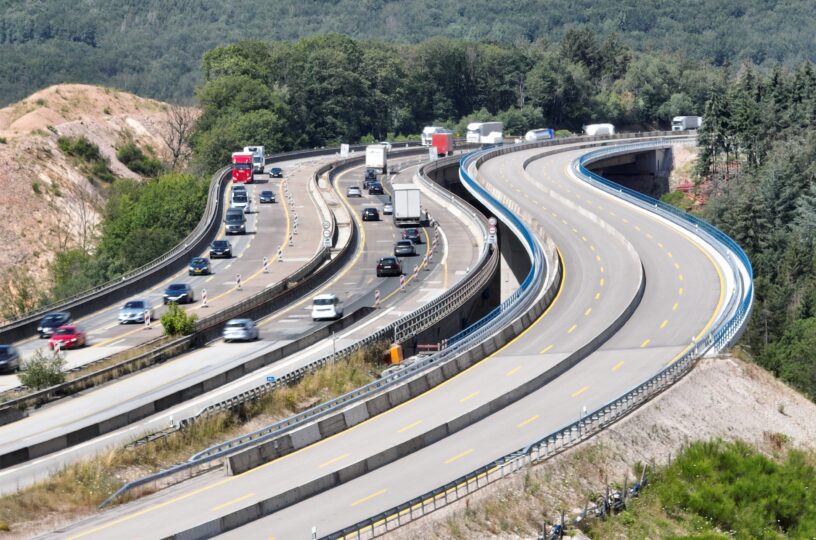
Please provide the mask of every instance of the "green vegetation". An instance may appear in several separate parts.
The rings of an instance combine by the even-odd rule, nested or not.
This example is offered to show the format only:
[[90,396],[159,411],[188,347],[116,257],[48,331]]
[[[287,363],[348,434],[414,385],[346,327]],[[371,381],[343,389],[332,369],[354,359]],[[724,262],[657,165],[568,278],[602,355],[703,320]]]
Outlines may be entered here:
[[195,324],[198,318],[196,314],[189,314],[175,302],[169,304],[168,309],[161,317],[161,322],[165,335],[170,336],[179,336],[192,334],[195,330]]
[[141,148],[133,142],[129,141],[124,144],[117,149],[117,159],[134,172],[143,176],[150,177],[155,177],[163,170],[163,164],[159,159],[145,155]]
[[759,363],[812,399],[816,398],[816,357],[813,352],[816,341],[816,188],[813,183],[816,158],[816,75],[811,65],[806,64],[793,71],[777,69],[765,76],[748,69],[722,93],[714,94],[706,107],[705,121],[700,132],[698,170],[702,184],[713,196],[707,208],[707,216],[745,249],[753,264],[755,276],[756,302],[748,329],[742,342]]
[[244,39],[274,39],[289,42],[320,33],[342,32],[359,39],[386,38],[396,43],[416,43],[433,36],[508,44],[561,40],[570,27],[585,27],[602,36],[618,31],[624,44],[637,50],[667,51],[687,58],[704,59],[720,66],[738,66],[745,61],[760,65],[781,62],[792,64],[816,57],[816,45],[810,38],[814,30],[816,14],[807,0],[790,0],[786,2],[747,2],[743,0],[712,0],[644,3],[633,0],[473,0],[467,3],[439,0],[357,2],[353,0],[305,3],[292,0],[277,0],[273,9],[259,2],[215,0],[167,3],[155,0],[106,4],[102,10],[92,0],[36,2],[2,1],[0,13],[0,105],[9,103],[51,84],[67,81],[87,82],[122,88],[141,95],[178,102],[189,100],[199,80],[198,63],[205,50]]
[[98,179],[108,183],[113,182],[115,178],[109,167],[109,162],[101,153],[98,146],[84,137],[70,137],[60,136],[57,141],[59,149],[65,153],[78,159],[82,164],[81,169],[92,179]]
[[65,378],[65,374],[63,370],[65,365],[65,354],[60,352],[45,353],[38,349],[33,356],[23,363],[19,376],[20,382],[27,387],[37,390],[50,387],[64,382]]
[[684,194],[684,192],[676,191],[667,193],[660,197],[660,200],[665,203],[670,204],[689,213],[693,207],[694,201]]

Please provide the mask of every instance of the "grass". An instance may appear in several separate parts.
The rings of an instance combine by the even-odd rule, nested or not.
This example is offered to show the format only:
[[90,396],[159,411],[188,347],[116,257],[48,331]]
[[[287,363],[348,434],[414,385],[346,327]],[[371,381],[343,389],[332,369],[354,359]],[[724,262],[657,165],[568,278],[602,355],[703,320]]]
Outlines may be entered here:
[[217,414],[195,423],[190,428],[177,432],[155,442],[130,449],[115,449],[90,459],[67,466],[44,481],[0,498],[0,524],[4,523],[12,530],[27,523],[35,523],[55,514],[62,514],[67,519],[91,512],[103,501],[128,480],[152,473],[189,458],[192,454],[216,443],[251,430],[245,425],[250,419],[259,425],[265,425],[299,412],[314,404],[348,392],[376,378],[383,366],[378,363],[386,346],[378,345],[357,353],[347,361],[332,364],[307,375],[297,383],[270,393],[234,412]]

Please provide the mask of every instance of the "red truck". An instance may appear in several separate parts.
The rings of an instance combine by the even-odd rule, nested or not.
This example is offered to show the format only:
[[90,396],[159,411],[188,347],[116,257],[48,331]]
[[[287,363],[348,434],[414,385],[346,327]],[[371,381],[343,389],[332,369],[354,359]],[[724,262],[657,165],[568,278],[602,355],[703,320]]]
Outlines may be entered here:
[[232,155],[232,181],[235,183],[251,183],[253,180],[253,153],[249,152],[234,152]]
[[437,155],[441,157],[453,154],[453,135],[450,133],[434,133],[432,136],[431,145],[437,149]]

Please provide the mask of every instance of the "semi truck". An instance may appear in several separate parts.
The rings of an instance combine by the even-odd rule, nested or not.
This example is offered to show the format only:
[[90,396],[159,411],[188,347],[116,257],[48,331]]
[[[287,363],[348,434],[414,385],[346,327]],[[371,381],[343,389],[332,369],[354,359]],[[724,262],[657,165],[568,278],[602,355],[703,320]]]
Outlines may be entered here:
[[434,134],[452,134],[451,130],[442,127],[432,126],[426,126],[423,130],[421,136],[421,144],[424,146],[432,146],[432,138]]
[[542,128],[528,131],[524,137],[526,141],[530,142],[553,139],[555,136],[555,131],[551,128]]
[[615,135],[615,126],[611,124],[605,123],[600,124],[593,124],[584,126],[584,131],[586,135],[590,136],[611,135]]
[[264,169],[265,161],[264,146],[249,146],[243,148],[244,152],[248,152],[253,154],[253,172],[259,173],[263,173]]
[[368,145],[366,148],[366,167],[369,168],[381,170],[383,174],[387,174],[387,148],[382,145]]
[[393,184],[393,219],[396,226],[416,227],[420,226],[422,220],[421,211],[420,191],[418,187],[412,184]]
[[672,120],[672,131],[685,131],[700,128],[703,118],[698,116],[675,116]]
[[253,165],[253,160],[254,154],[250,152],[234,152],[232,155],[232,181],[235,183],[252,183],[254,174]]
[[469,143],[482,144],[499,144],[503,143],[503,122],[475,122],[468,124],[466,141]]
[[436,148],[437,156],[442,157],[453,154],[453,137],[452,133],[434,133],[432,136],[432,141],[431,146]]

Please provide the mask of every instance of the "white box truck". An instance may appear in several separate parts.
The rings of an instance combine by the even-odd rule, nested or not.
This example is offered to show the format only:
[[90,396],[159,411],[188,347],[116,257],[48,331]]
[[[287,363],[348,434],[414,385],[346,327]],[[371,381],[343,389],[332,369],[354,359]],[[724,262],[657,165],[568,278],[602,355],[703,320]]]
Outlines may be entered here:
[[613,135],[615,134],[615,129],[614,125],[606,123],[601,124],[593,124],[584,126],[584,131],[586,135],[590,136]]
[[244,152],[249,152],[253,154],[253,173],[263,173],[264,169],[265,161],[264,146],[249,146],[244,148]]
[[702,117],[696,116],[675,116],[672,120],[672,131],[685,131],[700,128],[702,121]]
[[393,216],[394,224],[398,226],[420,226],[422,218],[421,213],[421,208],[420,191],[418,187],[412,184],[393,184]]
[[383,174],[387,174],[387,149],[384,145],[368,145],[366,148],[366,167],[369,168],[381,170]]
[[525,135],[525,141],[531,142],[538,141],[554,139],[555,135],[553,128],[542,128],[528,131]]
[[454,134],[451,130],[441,127],[433,126],[426,126],[423,130],[421,136],[421,144],[424,146],[432,146],[432,139],[434,134]]
[[474,122],[467,125],[467,136],[466,140],[468,143],[485,144],[499,144],[503,143],[503,122]]

